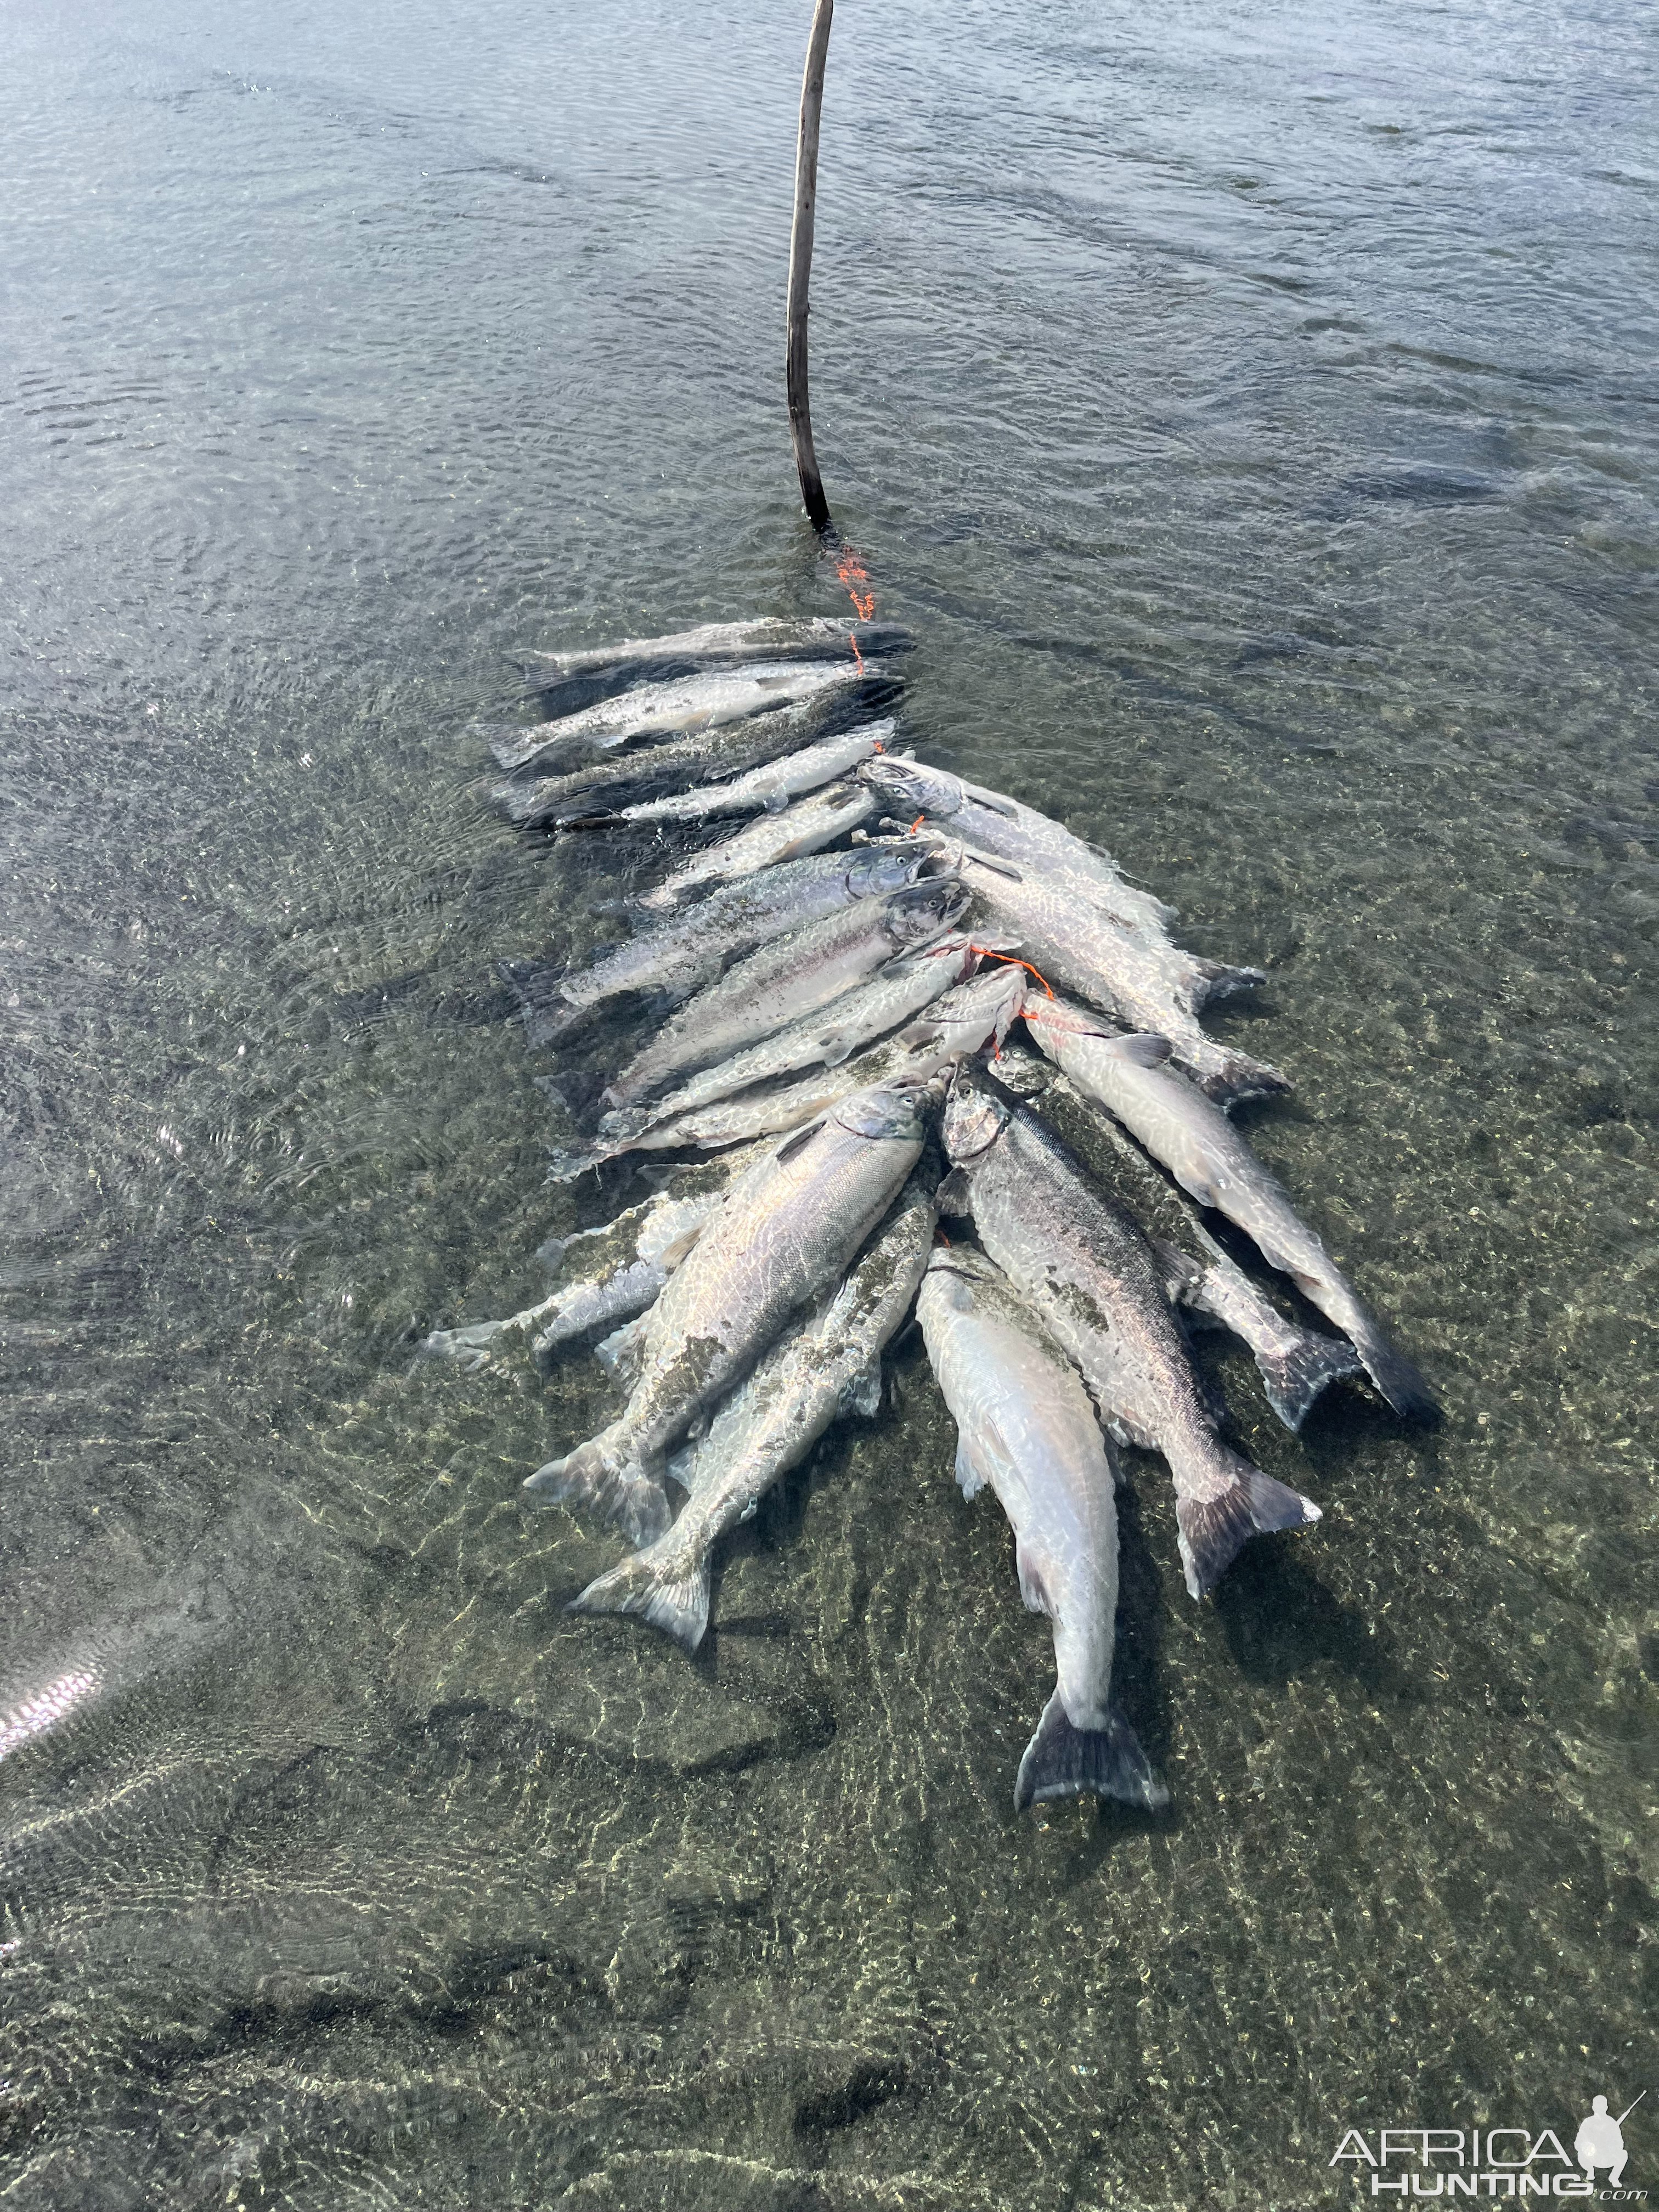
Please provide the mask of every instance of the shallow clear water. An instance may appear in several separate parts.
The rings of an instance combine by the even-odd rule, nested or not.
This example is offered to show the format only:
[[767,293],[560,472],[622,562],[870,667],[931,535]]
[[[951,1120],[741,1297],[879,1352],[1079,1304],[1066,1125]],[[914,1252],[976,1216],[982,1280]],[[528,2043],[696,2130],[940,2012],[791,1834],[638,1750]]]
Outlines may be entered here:
[[1248,1444],[1326,1506],[1316,1533],[1253,1552],[1203,1607],[1182,1591],[1162,1472],[1140,1462],[1125,1527],[1126,1694],[1176,1798],[1164,1822],[1079,1807],[1017,1820],[1012,1770],[1052,1678],[994,1502],[955,1492],[949,1425],[912,1336],[879,1424],[839,1429],[729,1549],[703,1655],[561,1607],[617,1549],[597,1528],[520,1509],[519,1480],[605,1403],[587,1370],[410,1371],[415,1336],[527,1302],[539,1242],[638,1188],[549,1190],[543,1147],[562,1133],[495,976],[499,958],[580,947],[606,879],[507,831],[482,804],[467,719],[501,697],[513,649],[847,603],[797,511],[781,401],[781,295],[804,9],[710,17],[649,7],[79,8],[18,0],[0,95],[6,236],[0,1255],[6,1425],[0,1703],[0,2182],[8,2204],[801,2209],[1323,2205],[1354,2193],[1326,2162],[1348,2125],[1575,2125],[1598,2090],[1619,2110],[1652,2075],[1656,1018],[1656,71],[1650,21],[1633,5],[964,9],[845,0],[830,54],[815,302],[815,405],[829,496],[889,616],[912,625],[907,714],[933,757],[1058,811],[1182,908],[1190,943],[1273,971],[1259,1003],[1214,1024],[1293,1073],[1296,1102],[1255,1118],[1256,1140],[1432,1374],[1449,1417],[1427,1440],[1346,1394],[1289,1440],[1235,1358],[1222,1370]]

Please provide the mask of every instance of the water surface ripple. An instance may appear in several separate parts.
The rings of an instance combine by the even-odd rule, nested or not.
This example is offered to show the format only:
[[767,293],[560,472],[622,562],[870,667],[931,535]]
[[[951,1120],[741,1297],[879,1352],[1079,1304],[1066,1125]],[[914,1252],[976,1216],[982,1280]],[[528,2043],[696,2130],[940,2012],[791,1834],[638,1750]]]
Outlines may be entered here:
[[0,1350],[7,1410],[0,1623],[0,2193],[15,2208],[256,2206],[908,2212],[1338,2203],[1328,2158],[1347,2125],[1575,2125],[1597,2091],[1621,2107],[1652,2073],[1656,1017],[1656,66],[1650,19],[1626,0],[1524,5],[842,6],[830,64],[814,322],[817,424],[829,495],[890,616],[914,627],[906,712],[933,757],[1061,813],[1180,908],[1196,949],[1269,968],[1268,989],[1215,1024],[1294,1074],[1295,1103],[1255,1116],[1255,1140],[1443,1390],[1447,1427],[1425,1441],[1349,1392],[1327,1398],[1299,1445],[1275,1430],[1243,1360],[1221,1364],[1247,1446],[1326,1507],[1310,1537],[1256,1547],[1201,1608],[1182,1592],[1166,1483],[1142,1462],[1126,1503],[1124,1666],[1136,1724],[1176,1796],[1165,1823],[1077,1806],[1016,1820],[1012,1776],[1051,1677],[994,1501],[955,1492],[950,1425],[911,1336],[880,1425],[841,1427],[730,1548],[703,1656],[561,1607],[617,1550],[599,1528],[520,1510],[518,1482],[604,1405],[588,1370],[409,1371],[420,1333],[527,1303],[539,1243],[638,1190],[546,1188],[543,1147],[564,1133],[495,980],[500,958],[582,948],[616,880],[511,833],[483,805],[469,718],[501,696],[515,648],[846,603],[796,511],[779,388],[792,137],[806,10],[366,0],[354,9],[15,0],[0,95],[6,327],[0,440],[9,556],[0,626]]

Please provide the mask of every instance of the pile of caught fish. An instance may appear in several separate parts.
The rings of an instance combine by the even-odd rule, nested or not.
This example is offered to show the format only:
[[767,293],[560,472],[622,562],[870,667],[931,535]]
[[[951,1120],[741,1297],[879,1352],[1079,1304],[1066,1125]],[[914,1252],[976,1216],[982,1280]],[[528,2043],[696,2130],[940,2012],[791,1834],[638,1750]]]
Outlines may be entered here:
[[[580,1093],[568,1054],[592,1018],[629,1000],[661,1018],[605,1086],[590,1136],[554,1157],[556,1181],[634,1155],[672,1155],[648,1195],[609,1224],[544,1249],[560,1278],[544,1301],[505,1320],[438,1333],[422,1348],[477,1365],[506,1338],[528,1339],[538,1357],[588,1338],[626,1397],[611,1424],[529,1477],[531,1493],[610,1519],[637,1548],[574,1601],[577,1611],[639,1614],[695,1650],[708,1623],[712,1551],[839,1416],[878,1410],[884,1349],[913,1311],[959,1437],[956,1475],[967,1497],[989,1483],[1014,1528],[1021,1596],[1052,1622],[1057,1683],[1018,1771],[1016,1804],[1090,1793],[1152,1807],[1167,1795],[1111,1695],[1118,1568],[1115,1444],[1159,1453],[1171,1474],[1186,1586],[1202,1597],[1253,1534],[1306,1526],[1320,1510],[1228,1444],[1187,1332],[1207,1321],[1248,1345],[1274,1412],[1293,1431],[1325,1384],[1363,1372],[1397,1414],[1433,1419],[1430,1393],[1226,1115],[1235,1101],[1288,1088],[1279,1073],[1206,1036],[1199,1018],[1209,998],[1262,980],[1184,951],[1168,933],[1176,915],[1054,818],[895,750],[896,631],[762,619],[545,659],[529,688],[545,719],[489,731],[503,780],[492,796],[514,822],[669,863],[633,901],[636,930],[580,967],[510,969],[532,1046],[559,1044],[566,1091]],[[1206,1211],[1224,1217],[1343,1334],[1337,1339],[1293,1321],[1210,1233]],[[1093,1124],[1088,1167],[1052,1126],[1060,1104]]]

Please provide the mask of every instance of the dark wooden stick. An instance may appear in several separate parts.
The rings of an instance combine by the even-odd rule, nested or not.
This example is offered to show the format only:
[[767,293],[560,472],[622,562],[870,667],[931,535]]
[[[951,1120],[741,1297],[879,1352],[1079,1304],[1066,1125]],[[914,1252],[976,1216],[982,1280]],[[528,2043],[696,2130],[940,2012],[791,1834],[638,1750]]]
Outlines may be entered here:
[[833,13],[833,0],[816,0],[804,75],[799,118],[787,301],[787,388],[793,449],[805,512],[815,528],[822,532],[830,526],[830,514],[815,453],[808,397],[808,292],[813,237],[820,115],[827,50]]

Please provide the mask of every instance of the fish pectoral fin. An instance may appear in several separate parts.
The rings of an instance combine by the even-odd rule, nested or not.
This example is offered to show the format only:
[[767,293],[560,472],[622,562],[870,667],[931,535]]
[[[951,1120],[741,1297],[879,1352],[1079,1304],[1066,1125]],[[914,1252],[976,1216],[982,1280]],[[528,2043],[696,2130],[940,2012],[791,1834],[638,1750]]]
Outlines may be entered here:
[[1041,1566],[1028,1552],[1023,1541],[1016,1541],[1016,1562],[1022,1599],[1028,1610],[1059,1620],[1058,1607],[1046,1588]]
[[819,1116],[790,1134],[773,1155],[773,1164],[781,1165],[796,1157],[824,1126],[823,1117]]
[[964,1498],[972,1500],[986,1485],[988,1477],[976,1463],[967,1437],[960,1436],[955,1463],[955,1477]]
[[707,1225],[707,1216],[690,1226],[664,1248],[659,1255],[658,1262],[665,1272],[672,1272],[679,1266],[689,1255]]
[[1172,1302],[1191,1311],[1200,1307],[1205,1283],[1205,1272],[1195,1261],[1162,1238],[1151,1239],[1167,1296]]
[[938,1188],[935,1198],[936,1211],[941,1215],[959,1216],[971,1212],[971,1196],[969,1178],[960,1167],[951,1170],[943,1179]]
[[873,1419],[879,1411],[883,1382],[882,1364],[878,1355],[872,1358],[848,1386],[842,1398],[841,1411],[866,1419]]

